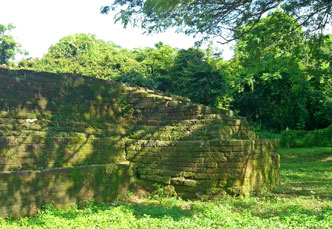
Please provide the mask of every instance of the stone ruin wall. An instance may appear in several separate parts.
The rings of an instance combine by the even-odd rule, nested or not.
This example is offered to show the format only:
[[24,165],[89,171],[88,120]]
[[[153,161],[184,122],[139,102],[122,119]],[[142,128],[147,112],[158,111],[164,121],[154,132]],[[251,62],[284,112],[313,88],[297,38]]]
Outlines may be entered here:
[[227,194],[234,195],[244,195],[264,189],[270,190],[280,182],[279,178],[280,160],[277,151],[279,144],[277,140],[260,140],[244,118],[234,116],[231,112],[192,103],[186,99],[109,81],[65,74],[40,73],[29,71],[12,71],[0,68],[0,217],[32,215],[44,204],[53,201],[57,207],[65,207],[77,202],[94,199],[99,202],[109,202],[118,196],[124,195],[134,180],[145,188],[150,189],[154,183],[173,186],[178,194],[184,198],[219,198]]

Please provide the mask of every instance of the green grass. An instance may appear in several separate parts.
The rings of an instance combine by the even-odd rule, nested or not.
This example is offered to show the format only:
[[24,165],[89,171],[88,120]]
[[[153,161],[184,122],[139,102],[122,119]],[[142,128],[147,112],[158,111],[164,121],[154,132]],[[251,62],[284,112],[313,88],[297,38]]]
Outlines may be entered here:
[[281,176],[284,183],[282,187],[282,193],[287,194],[301,196],[308,196],[312,195],[322,199],[332,199],[332,148],[297,148],[295,149],[284,149],[280,151],[281,159]]
[[76,207],[65,210],[57,209],[49,205],[34,217],[28,217],[17,220],[8,219],[0,221],[1,228],[108,228],[332,228],[332,148],[302,148],[300,149],[284,149],[279,152],[281,156],[281,173],[282,185],[272,193],[265,193],[260,196],[242,199],[229,197],[219,201],[186,201],[174,198],[162,198],[158,197],[143,200],[143,202],[123,201],[116,201],[116,206],[103,204],[97,205],[93,203],[89,203],[82,209]]

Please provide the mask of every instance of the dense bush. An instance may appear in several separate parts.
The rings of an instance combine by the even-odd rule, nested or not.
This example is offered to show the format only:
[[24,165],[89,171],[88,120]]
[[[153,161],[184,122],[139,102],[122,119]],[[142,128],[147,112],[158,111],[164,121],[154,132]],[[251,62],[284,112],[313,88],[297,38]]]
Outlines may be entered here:
[[332,147],[332,126],[331,124],[328,128],[316,130],[309,131],[303,130],[291,130],[283,131],[281,134],[280,139],[280,143],[281,147],[285,148],[306,147]]
[[50,47],[47,54],[42,59],[24,60],[18,63],[18,68],[30,69],[38,71],[45,71],[59,73],[68,73],[81,74],[106,79],[113,79],[125,74],[126,76],[140,71],[140,64],[136,61],[132,52],[128,50],[111,43],[107,43],[101,40],[96,39],[95,35],[85,34],[74,34],[76,35],[67,36],[63,38],[57,43]]

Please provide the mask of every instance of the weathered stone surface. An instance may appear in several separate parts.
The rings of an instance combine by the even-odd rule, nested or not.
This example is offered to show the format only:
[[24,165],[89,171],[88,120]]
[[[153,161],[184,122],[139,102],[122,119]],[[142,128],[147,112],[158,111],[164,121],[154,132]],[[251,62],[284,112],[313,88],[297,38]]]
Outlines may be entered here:
[[[0,68],[0,216],[20,216],[33,214],[43,203],[54,201],[57,206],[66,207],[80,199],[87,200],[93,198],[99,201],[108,201],[125,192],[131,178],[136,177],[141,185],[149,189],[156,183],[174,186],[177,193],[184,198],[219,198],[227,194],[236,195],[244,195],[264,189],[270,189],[279,184],[280,157],[276,154],[279,144],[277,140],[262,140],[257,138],[255,133],[245,118],[234,116],[232,112],[191,103],[188,99],[163,94],[110,81],[66,74],[39,73],[28,71],[11,71]],[[123,163],[127,165],[116,165],[114,171],[112,165]],[[108,182],[106,186],[100,179]],[[78,187],[74,194],[73,187]]]
[[60,168],[36,171],[1,172],[0,175],[0,216],[4,217],[9,216],[16,217],[35,214],[37,209],[46,203],[54,202],[57,207],[61,207],[71,205],[80,201],[85,201],[93,199],[99,202],[108,202],[120,195],[124,195],[128,188],[134,175],[132,166],[128,164],[110,164],[106,165],[100,165]]

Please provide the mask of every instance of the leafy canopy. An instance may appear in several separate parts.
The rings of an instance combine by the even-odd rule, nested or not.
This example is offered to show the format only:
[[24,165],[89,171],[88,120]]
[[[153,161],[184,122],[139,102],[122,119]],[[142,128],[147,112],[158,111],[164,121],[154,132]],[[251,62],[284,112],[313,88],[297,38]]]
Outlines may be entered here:
[[95,35],[80,33],[82,34],[76,34],[64,37],[55,44],[50,47],[47,54],[42,59],[24,60],[19,63],[19,67],[29,69],[59,73],[67,73],[82,74],[107,79],[118,77],[122,74],[129,74],[139,68],[139,63],[135,60],[132,52],[126,49],[120,47],[112,43],[108,43],[101,40],[96,39]]
[[17,53],[26,54],[26,52],[23,52],[20,48],[20,43],[16,42],[13,36],[9,34],[8,33],[15,28],[12,24],[8,24],[7,26],[2,24],[0,24],[0,65],[4,64],[8,64],[10,60],[14,60],[14,58]]
[[256,24],[264,15],[276,9],[281,8],[290,15],[294,16],[301,26],[306,26],[309,32],[325,29],[326,25],[331,24],[332,20],[332,1],[328,0],[244,0],[166,0],[113,0],[110,6],[105,6],[101,8],[101,13],[106,14],[111,10],[116,11],[115,20],[121,22],[125,27],[129,24],[141,26],[147,33],[160,32],[172,27],[176,27],[178,31],[182,31],[187,34],[200,35],[203,40],[212,37],[219,38],[219,42],[225,43],[238,38],[249,31],[253,27],[249,27],[242,33],[235,34],[239,27],[245,26],[250,21],[254,22],[252,25]]
[[[236,48],[235,62],[237,70],[233,72],[238,92],[234,96],[234,107],[243,115],[251,120],[260,123],[264,128],[271,129],[280,130],[288,128],[295,129],[312,129],[325,127],[332,121],[330,114],[332,106],[328,84],[330,60],[332,56],[329,47],[328,49],[329,40],[324,38],[324,49],[320,50],[318,45],[319,39],[313,39],[310,46],[296,20],[291,16],[280,11],[275,11],[269,16],[263,19],[252,28],[251,31],[239,39]],[[316,82],[324,82],[324,85]],[[250,22],[247,26],[251,26]]]

